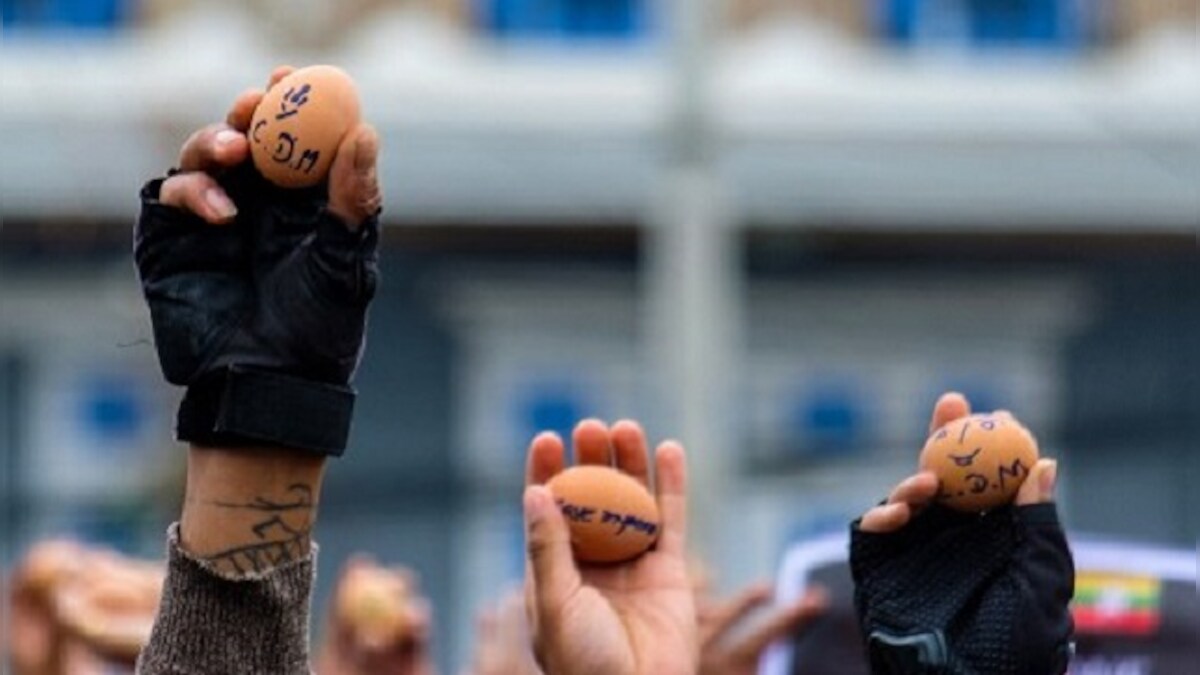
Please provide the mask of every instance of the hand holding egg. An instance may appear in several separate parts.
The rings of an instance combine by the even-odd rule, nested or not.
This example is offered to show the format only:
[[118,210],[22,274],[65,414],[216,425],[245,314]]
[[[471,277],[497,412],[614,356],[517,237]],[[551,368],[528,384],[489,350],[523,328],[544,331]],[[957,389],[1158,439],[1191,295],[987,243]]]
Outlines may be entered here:
[[410,580],[406,575],[380,567],[364,559],[352,562],[345,572],[336,596],[336,619],[356,635],[356,642],[367,648],[379,650],[407,640],[414,623],[409,616],[412,592]]
[[939,489],[936,499],[941,504],[964,512],[982,512],[1011,502],[1039,458],[1038,446],[1032,434],[1007,412],[972,415],[955,420],[936,430],[929,438],[921,454],[919,463],[922,471],[932,471],[938,477]]
[[868,509],[856,526],[863,532],[880,534],[898,531],[929,505],[936,503],[967,513],[977,513],[1010,503],[1019,507],[1053,501],[1057,476],[1057,462],[1049,459],[1039,459],[1037,445],[1031,434],[1007,412],[971,416],[970,404],[960,393],[946,393],[935,404],[929,437],[920,459],[920,471],[897,484],[884,504]]
[[526,589],[535,651],[545,672],[644,673],[697,673],[698,643],[695,601],[686,558],[687,479],[683,447],[672,441],[662,442],[651,456],[643,429],[634,421],[624,420],[611,426],[592,418],[579,423],[572,434],[576,467],[567,469],[565,442],[550,431],[536,436],[529,449],[524,503],[527,553]]
[[645,552],[657,539],[659,527],[658,508],[646,487],[627,475],[607,466],[582,465],[567,469],[553,478],[547,485],[567,520],[571,535],[572,550],[577,560],[590,563],[615,563],[633,559]]
[[250,90],[237,97],[222,123],[209,125],[195,132],[184,144],[177,161],[179,172],[162,181],[157,201],[189,212],[216,226],[233,222],[240,210],[216,178],[249,160],[266,179],[284,188],[310,187],[328,180],[328,209],[353,230],[380,211],[382,196],[376,170],[380,142],[377,134],[369,125],[361,122],[358,95],[354,84],[344,72],[330,66],[316,66],[299,70],[284,65],[272,71],[268,91]]
[[345,72],[333,66],[319,65],[300,69],[285,76],[270,88],[255,110],[248,133],[251,156],[258,171],[272,183],[285,188],[311,187],[325,180],[339,147],[346,135],[358,125],[360,120],[360,102],[355,84]]

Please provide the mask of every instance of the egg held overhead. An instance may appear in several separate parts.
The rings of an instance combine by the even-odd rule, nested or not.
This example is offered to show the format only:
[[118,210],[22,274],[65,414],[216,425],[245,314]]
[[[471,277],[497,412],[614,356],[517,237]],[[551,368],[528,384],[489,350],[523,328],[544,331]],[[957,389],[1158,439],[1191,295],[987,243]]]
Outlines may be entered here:
[[347,133],[359,123],[361,114],[358,92],[353,80],[343,71],[333,66],[319,65],[296,70],[272,86],[256,109],[249,132],[251,156],[256,169],[272,183],[285,188],[301,188],[314,186],[326,178],[338,148]]
[[920,456],[920,469],[934,472],[939,480],[938,502],[946,506],[963,512],[981,512],[1010,503],[1039,458],[1037,442],[1029,431],[1007,412],[970,415],[936,429],[929,438]]

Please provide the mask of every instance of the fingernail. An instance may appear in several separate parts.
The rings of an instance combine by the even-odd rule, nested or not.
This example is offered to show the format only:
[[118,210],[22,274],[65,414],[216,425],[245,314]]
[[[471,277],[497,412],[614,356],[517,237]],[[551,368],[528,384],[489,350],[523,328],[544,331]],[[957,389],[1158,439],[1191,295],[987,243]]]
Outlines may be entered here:
[[242,137],[242,134],[233,130],[227,129],[221,131],[216,134],[215,139],[216,144],[222,147],[230,145]]
[[1050,460],[1045,463],[1039,476],[1039,490],[1043,498],[1053,498],[1055,490],[1057,475],[1057,460]]
[[205,193],[204,197],[205,201],[216,213],[220,217],[224,219],[232,218],[237,215],[237,209],[233,202],[220,190],[216,188],[209,188]]

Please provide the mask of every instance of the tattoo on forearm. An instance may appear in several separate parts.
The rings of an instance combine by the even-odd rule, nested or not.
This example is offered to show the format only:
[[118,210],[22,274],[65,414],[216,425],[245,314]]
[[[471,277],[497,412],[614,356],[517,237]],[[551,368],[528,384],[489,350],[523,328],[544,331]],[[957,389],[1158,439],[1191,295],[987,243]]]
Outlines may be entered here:
[[300,483],[289,485],[287,492],[294,501],[272,501],[260,496],[249,503],[234,503],[219,501],[210,502],[212,505],[225,508],[245,509],[268,512],[284,512],[298,510],[311,509],[314,505],[312,486]]
[[305,557],[309,551],[312,526],[312,511],[315,503],[311,486],[303,484],[294,484],[288,487],[286,500],[275,500],[260,496],[247,503],[209,502],[212,506],[258,512],[264,515],[250,526],[252,543],[227,549],[207,557],[209,561],[220,566],[227,566],[235,572],[241,574],[262,572]]

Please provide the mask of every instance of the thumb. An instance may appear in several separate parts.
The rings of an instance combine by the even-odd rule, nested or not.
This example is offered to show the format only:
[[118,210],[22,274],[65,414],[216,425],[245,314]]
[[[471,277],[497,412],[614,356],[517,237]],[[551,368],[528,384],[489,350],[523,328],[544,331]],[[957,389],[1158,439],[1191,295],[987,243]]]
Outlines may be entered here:
[[537,601],[535,610],[540,615],[558,612],[581,582],[572,554],[568,527],[548,488],[541,485],[533,485],[526,488],[524,497],[527,555]]
[[1057,479],[1057,461],[1050,459],[1041,459],[1035,465],[1018,491],[1015,501],[1016,506],[1023,506],[1050,502],[1054,502]]
[[382,203],[376,164],[378,160],[380,144],[377,132],[369,125],[361,124],[346,135],[339,147],[330,171],[329,188],[329,209],[342,220],[351,230],[355,230],[368,218],[378,213]]

